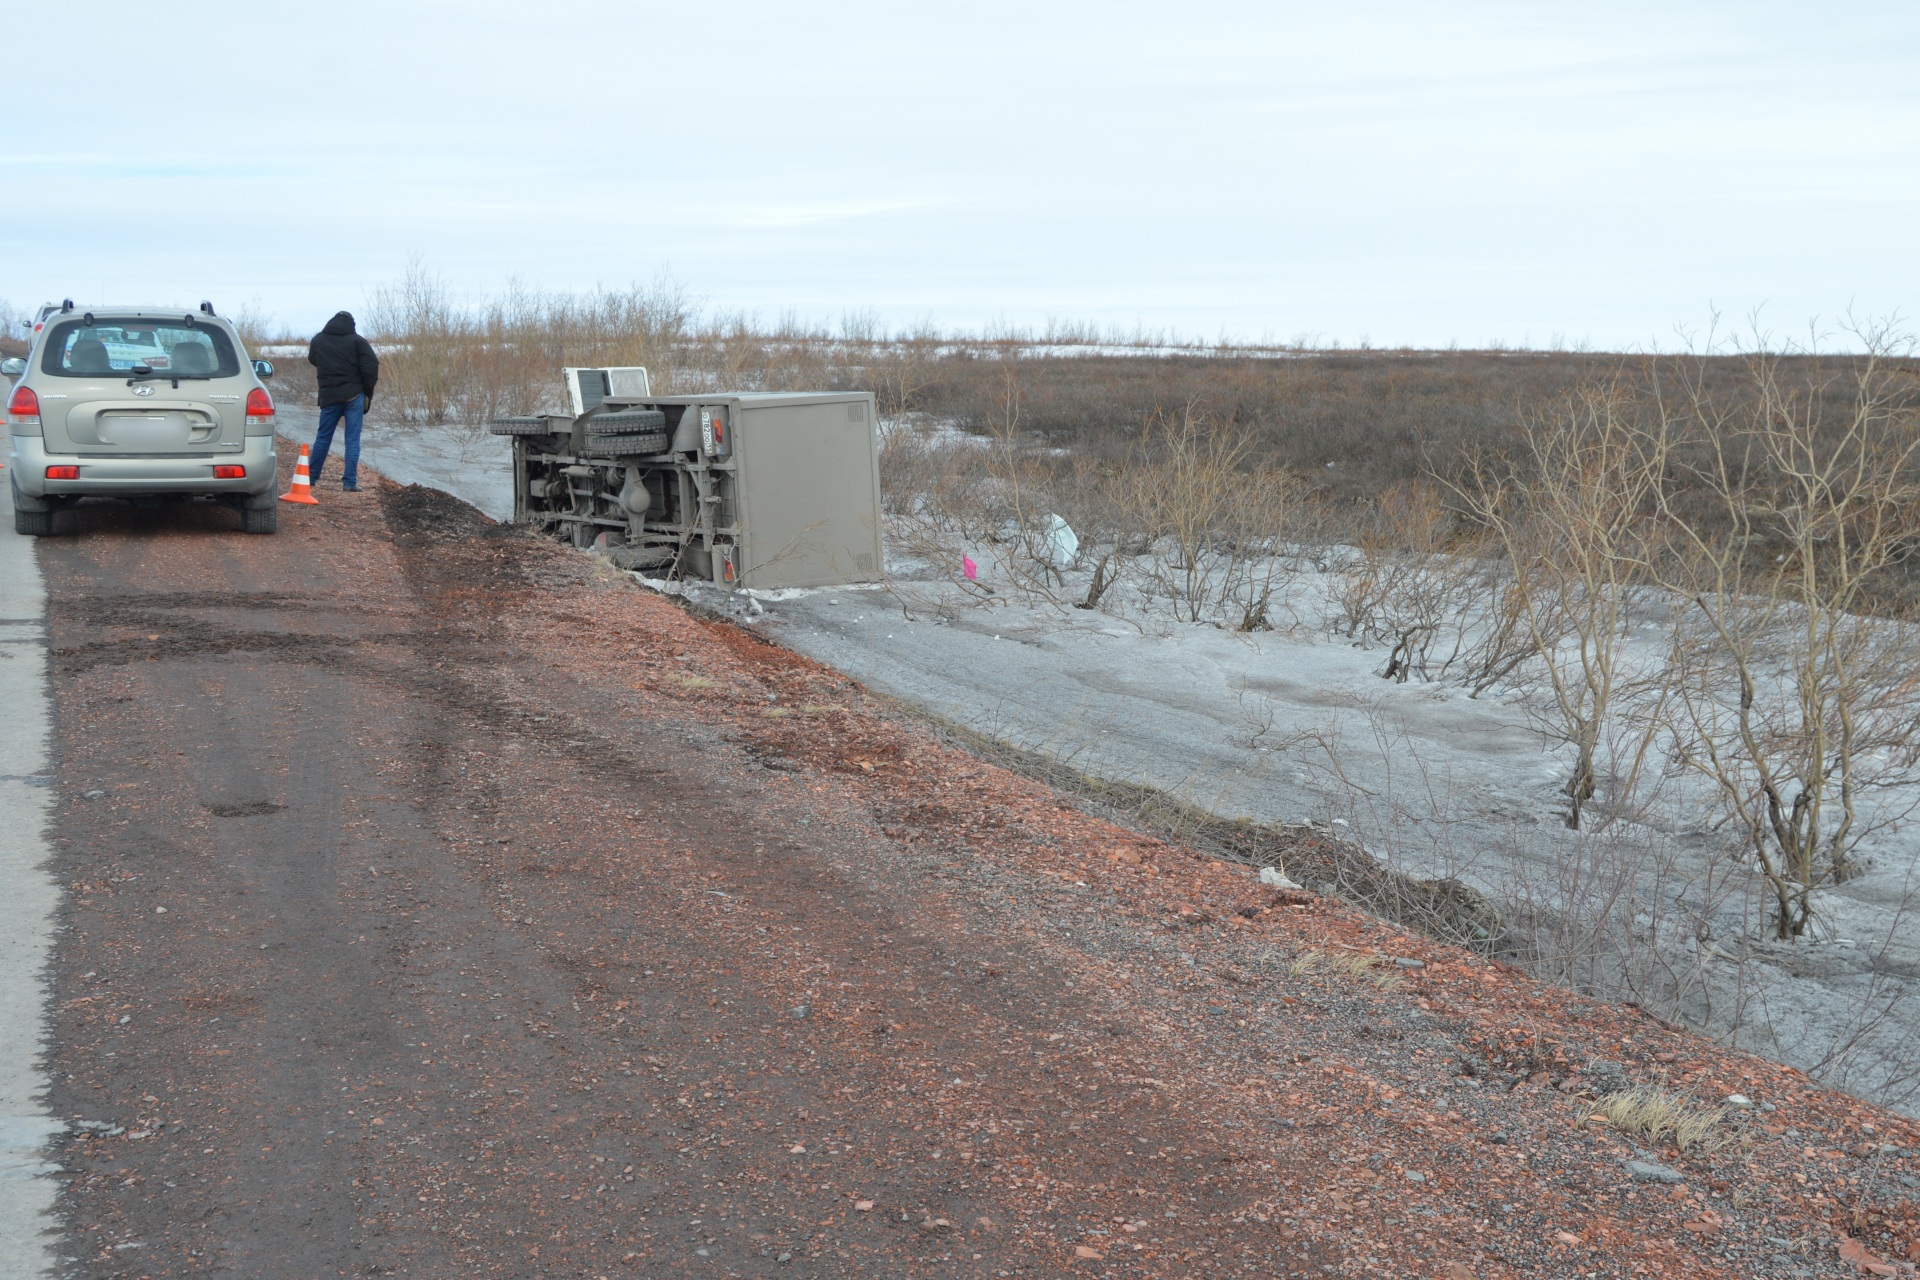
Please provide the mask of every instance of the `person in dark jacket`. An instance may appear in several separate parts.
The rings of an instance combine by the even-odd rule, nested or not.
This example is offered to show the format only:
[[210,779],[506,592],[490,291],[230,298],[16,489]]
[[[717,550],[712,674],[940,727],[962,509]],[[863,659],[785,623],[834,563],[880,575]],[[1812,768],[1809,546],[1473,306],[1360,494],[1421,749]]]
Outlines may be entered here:
[[315,367],[321,413],[310,465],[310,480],[316,488],[338,424],[345,422],[342,490],[355,492],[364,412],[370,407],[379,372],[379,361],[369,342],[356,333],[354,316],[342,310],[310,342],[308,361]]

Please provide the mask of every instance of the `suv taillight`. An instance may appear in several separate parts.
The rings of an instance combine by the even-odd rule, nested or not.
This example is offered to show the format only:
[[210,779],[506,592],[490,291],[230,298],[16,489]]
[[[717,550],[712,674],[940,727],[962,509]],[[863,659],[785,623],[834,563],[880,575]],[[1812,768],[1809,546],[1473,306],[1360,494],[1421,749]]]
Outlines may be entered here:
[[40,409],[37,396],[31,388],[19,385],[13,392],[8,405],[8,414],[10,422],[15,425],[40,426]]
[[268,425],[274,421],[275,408],[269,392],[262,388],[255,388],[249,392],[246,403],[246,424],[251,425]]

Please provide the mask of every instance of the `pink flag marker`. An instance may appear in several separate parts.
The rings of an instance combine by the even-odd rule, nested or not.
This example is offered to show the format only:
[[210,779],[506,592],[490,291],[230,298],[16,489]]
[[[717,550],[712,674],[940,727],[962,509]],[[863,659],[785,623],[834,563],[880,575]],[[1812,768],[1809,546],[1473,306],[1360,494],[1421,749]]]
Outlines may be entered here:
[[978,572],[978,567],[971,557],[963,554],[962,563],[963,575],[969,581],[976,581]]

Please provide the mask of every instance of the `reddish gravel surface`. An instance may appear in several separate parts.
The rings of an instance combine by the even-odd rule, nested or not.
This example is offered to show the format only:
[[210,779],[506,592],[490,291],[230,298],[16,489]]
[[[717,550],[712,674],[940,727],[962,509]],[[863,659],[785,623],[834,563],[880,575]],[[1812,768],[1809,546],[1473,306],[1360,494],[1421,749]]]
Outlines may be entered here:
[[[1920,1135],[1912,1125],[1752,1060],[1383,925],[1328,900],[1262,890],[1250,874],[1114,826],[1034,783],[966,756],[840,675],[650,594],[589,559],[493,525],[441,494],[380,484],[287,514],[277,538],[243,537],[219,511],[86,509],[82,534],[44,541],[58,726],[58,864],[70,898],[56,969],[55,1109],[74,1124],[63,1150],[66,1253],[79,1276],[1392,1276],[1396,1277],[1896,1275],[1920,1254]],[[1652,1082],[1712,1104],[1737,1091],[1767,1105],[1724,1119],[1711,1152],[1633,1140],[1592,1118],[1597,1090]],[[1634,1181],[1624,1163],[1670,1165],[1683,1183]]]

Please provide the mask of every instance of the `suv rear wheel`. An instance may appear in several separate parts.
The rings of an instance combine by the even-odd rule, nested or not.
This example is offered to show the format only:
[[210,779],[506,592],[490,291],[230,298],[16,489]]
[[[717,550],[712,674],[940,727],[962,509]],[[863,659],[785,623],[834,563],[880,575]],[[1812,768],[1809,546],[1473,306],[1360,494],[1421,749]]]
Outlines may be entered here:
[[45,498],[29,498],[20,491],[16,476],[10,474],[9,478],[14,516],[15,530],[18,535],[41,537],[50,536],[52,531],[53,502]]
[[240,511],[243,531],[250,534],[277,534],[278,505],[258,508],[243,504]]

